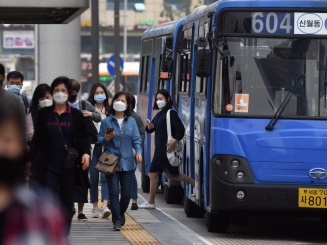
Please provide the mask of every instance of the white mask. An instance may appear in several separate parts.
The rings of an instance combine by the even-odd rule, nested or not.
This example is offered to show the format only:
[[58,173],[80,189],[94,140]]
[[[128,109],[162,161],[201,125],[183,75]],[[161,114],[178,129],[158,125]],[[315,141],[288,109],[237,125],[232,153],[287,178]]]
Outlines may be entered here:
[[113,109],[116,111],[120,112],[125,111],[127,107],[126,104],[120,101],[117,101],[113,103]]
[[61,92],[57,92],[53,94],[53,99],[56,104],[63,104],[67,102],[68,98],[68,94]]
[[38,106],[39,105],[42,109],[44,107],[48,107],[53,105],[53,101],[50,99],[46,99],[42,100],[39,100]]
[[157,100],[156,105],[157,103],[158,108],[161,109],[166,106],[166,101],[164,100]]

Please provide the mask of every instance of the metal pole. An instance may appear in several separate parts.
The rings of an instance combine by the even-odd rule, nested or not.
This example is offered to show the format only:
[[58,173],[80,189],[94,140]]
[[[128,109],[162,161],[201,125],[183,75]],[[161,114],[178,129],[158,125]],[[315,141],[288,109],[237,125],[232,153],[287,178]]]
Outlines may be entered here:
[[127,25],[126,21],[127,15],[127,0],[124,0],[124,37],[123,46],[124,44],[123,49],[124,54],[123,58],[124,56],[124,61],[127,61],[126,54],[127,56]]
[[115,67],[115,93],[119,91],[120,91],[121,76],[120,73],[120,36],[119,11],[119,0],[115,0],[114,5],[114,31],[115,35],[114,42],[114,47]]
[[91,59],[92,65],[92,83],[96,83],[99,82],[99,11],[98,0],[92,0],[91,3],[91,14],[92,24],[91,31],[92,57],[92,61]]
[[34,33],[34,45],[35,43],[34,50],[34,58],[35,80],[34,78],[35,82],[33,85],[33,92],[35,88],[40,82],[39,77],[39,26],[40,25],[36,24],[34,26],[35,35]]

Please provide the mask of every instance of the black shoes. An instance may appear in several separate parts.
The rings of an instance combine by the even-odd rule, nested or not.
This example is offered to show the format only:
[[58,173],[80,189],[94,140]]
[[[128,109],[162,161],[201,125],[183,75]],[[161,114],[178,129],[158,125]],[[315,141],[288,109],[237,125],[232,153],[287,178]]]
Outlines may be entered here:
[[88,220],[86,216],[82,213],[78,214],[78,220],[81,221],[87,221]]
[[136,203],[132,203],[131,208],[131,210],[138,210],[138,205]]
[[121,216],[121,226],[124,226],[126,220],[125,219],[125,214],[124,214],[122,215]]
[[121,229],[121,222],[120,221],[116,221],[113,226],[113,230],[116,231],[122,230]]

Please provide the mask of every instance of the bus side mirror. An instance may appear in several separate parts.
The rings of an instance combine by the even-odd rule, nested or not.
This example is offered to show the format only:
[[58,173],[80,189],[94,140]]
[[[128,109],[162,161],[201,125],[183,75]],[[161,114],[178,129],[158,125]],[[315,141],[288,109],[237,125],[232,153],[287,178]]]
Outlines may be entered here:
[[201,49],[197,51],[197,56],[196,71],[196,75],[199,77],[209,77],[211,74],[211,67],[212,59],[211,61],[212,54],[210,49]]
[[162,60],[162,62],[160,72],[160,79],[167,80],[169,80],[171,77],[172,72],[173,68],[173,59],[171,57],[167,57],[167,58]]

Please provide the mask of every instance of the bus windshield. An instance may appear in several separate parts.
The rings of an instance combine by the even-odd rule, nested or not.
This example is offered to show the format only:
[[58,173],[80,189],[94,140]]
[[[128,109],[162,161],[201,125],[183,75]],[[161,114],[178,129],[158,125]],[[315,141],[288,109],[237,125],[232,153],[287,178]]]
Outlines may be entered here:
[[[326,93],[327,39],[299,39],[251,37],[223,37],[218,40],[219,51],[217,58],[215,90],[214,93],[214,111],[216,114],[229,115],[243,117],[272,117],[278,109],[286,96],[290,93],[291,97],[284,110],[281,117],[323,117],[327,116]],[[303,80],[298,78],[303,76]]]

